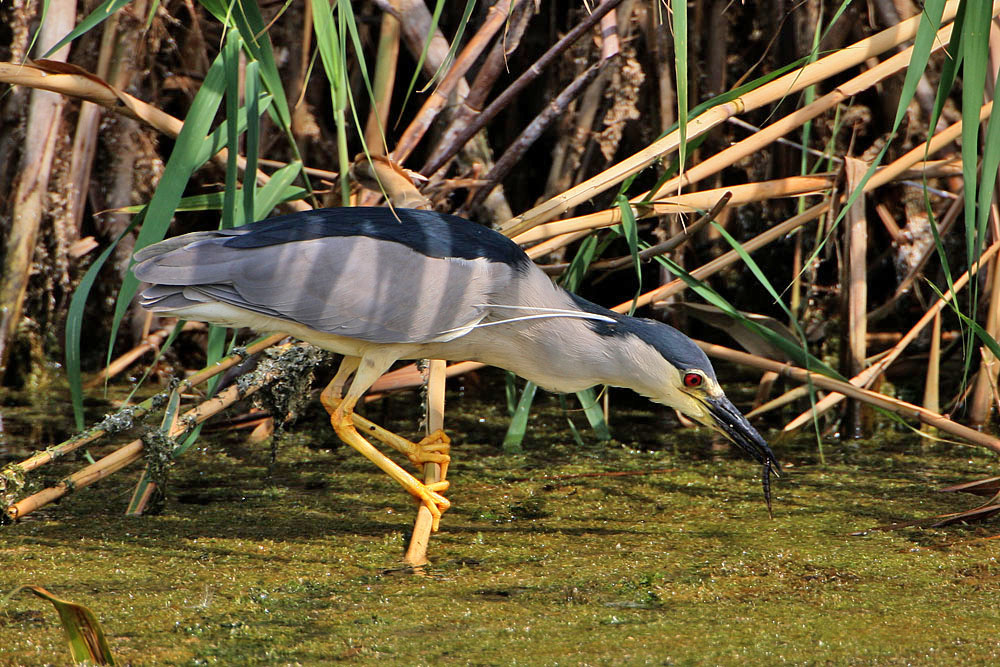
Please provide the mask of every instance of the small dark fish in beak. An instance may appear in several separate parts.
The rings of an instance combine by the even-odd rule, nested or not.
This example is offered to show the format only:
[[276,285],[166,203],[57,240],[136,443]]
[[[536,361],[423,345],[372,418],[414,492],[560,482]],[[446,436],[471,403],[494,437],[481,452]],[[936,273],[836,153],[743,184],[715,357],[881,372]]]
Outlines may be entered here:
[[735,444],[752,458],[762,464],[762,486],[769,514],[772,518],[770,490],[770,475],[780,476],[781,468],[774,454],[764,439],[731,402],[728,398],[723,395],[718,397],[708,397],[705,402],[715,422],[714,426]]

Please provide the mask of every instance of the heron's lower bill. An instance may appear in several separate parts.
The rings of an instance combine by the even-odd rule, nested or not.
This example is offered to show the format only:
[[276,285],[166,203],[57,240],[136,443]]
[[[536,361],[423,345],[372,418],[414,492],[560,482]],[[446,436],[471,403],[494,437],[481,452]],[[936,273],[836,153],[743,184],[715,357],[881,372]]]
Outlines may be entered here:
[[774,454],[764,439],[725,395],[707,399],[706,403],[718,430],[752,458],[762,464],[762,483],[765,499],[770,514],[771,511],[770,484],[770,476],[772,472],[776,475],[780,474],[781,468]]

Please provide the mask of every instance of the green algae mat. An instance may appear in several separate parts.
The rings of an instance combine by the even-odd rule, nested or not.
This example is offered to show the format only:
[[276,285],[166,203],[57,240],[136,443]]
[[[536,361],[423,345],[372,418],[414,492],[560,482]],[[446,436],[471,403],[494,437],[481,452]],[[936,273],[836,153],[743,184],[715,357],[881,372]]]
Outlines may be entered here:
[[[451,508],[431,542],[432,565],[419,574],[399,568],[415,506],[392,482],[326,433],[319,413],[300,420],[281,441],[273,461],[269,445],[249,445],[240,434],[209,434],[171,469],[168,500],[160,514],[136,518],[121,516],[139,471],[120,474],[0,531],[0,590],[32,583],[91,609],[101,622],[118,664],[148,665],[447,664],[726,665],[731,664],[1000,665],[1000,538],[1000,519],[966,526],[869,531],[872,527],[973,507],[975,497],[936,493],[944,485],[1000,474],[994,457],[974,448],[926,442],[911,434],[887,431],[870,441],[826,443],[826,465],[818,464],[814,437],[775,445],[788,470],[774,485],[774,519],[767,518],[755,466],[713,443],[705,432],[676,431],[653,405],[615,411],[614,442],[576,444],[554,399],[544,399],[533,417],[524,455],[503,455],[499,448],[507,417],[495,407],[460,398],[451,403],[449,430],[454,435]],[[0,610],[0,665],[69,664],[65,640],[53,608],[32,595],[17,595]],[[373,408],[368,415],[412,434],[413,414],[394,422]],[[43,474],[48,483],[71,470],[65,465]],[[389,414],[411,399],[394,397]]]

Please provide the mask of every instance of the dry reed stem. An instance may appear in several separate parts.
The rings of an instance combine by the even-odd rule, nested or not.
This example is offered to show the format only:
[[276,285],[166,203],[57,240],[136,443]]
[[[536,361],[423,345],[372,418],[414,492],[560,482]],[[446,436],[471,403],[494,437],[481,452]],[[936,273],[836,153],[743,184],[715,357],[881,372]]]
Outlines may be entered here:
[[[46,210],[50,178],[57,155],[57,145],[62,133],[64,97],[37,89],[32,91],[27,105],[22,154],[14,186],[13,200],[10,206],[10,228],[4,243],[4,252],[0,266],[0,380],[5,373],[11,347],[21,323],[24,302],[27,291],[39,233]],[[38,28],[39,49],[43,51],[54,45],[73,24],[75,2],[58,0],[52,5],[53,15]],[[69,53],[69,46],[64,46],[55,55],[54,65],[62,66]]]
[[[357,160],[352,171],[365,174],[378,182],[392,206],[420,208],[426,210],[433,209],[430,201],[414,186],[409,172],[389,158],[373,156],[371,160]],[[446,364],[441,360],[431,360],[429,364],[428,389],[426,411],[429,431],[443,430],[444,425]],[[411,565],[424,565],[427,561],[426,552],[434,525],[433,517],[425,504],[419,504],[413,530],[404,561]],[[444,481],[448,465],[428,461],[423,467],[425,483]]]
[[[866,193],[896,180],[922,175],[924,166],[934,169],[955,163],[955,158],[929,162],[924,159],[952,143],[960,136],[962,124],[961,120],[934,135],[928,143],[919,145],[891,163],[878,169],[864,186]],[[584,230],[612,226],[620,222],[620,209],[614,208],[539,226],[555,233],[561,228],[553,225],[565,225],[567,230]],[[528,250],[529,257],[536,258],[585,236],[575,232],[571,238],[566,231],[567,237],[562,240],[550,239],[544,247],[537,246]],[[657,213],[656,208],[641,204],[632,206],[636,218],[645,218]],[[732,187],[680,195],[694,198],[681,200],[687,202],[701,201],[697,199],[707,193],[731,190]],[[990,117],[993,103],[986,103],[980,110],[979,118],[981,122]],[[532,235],[522,234],[513,240],[524,244],[523,238],[532,239]],[[755,184],[734,187],[749,188]],[[737,199],[734,204],[747,203]]]
[[529,149],[558,117],[562,116],[571,103],[576,99],[582,89],[595,79],[610,61],[601,60],[583,71],[561,90],[525,127],[522,131],[511,143],[487,174],[482,177],[483,183],[478,187],[468,203],[459,211],[460,215],[467,211],[473,211],[484,202],[489,195],[521,160]]
[[[427,412],[426,433],[429,435],[439,430],[443,430],[446,376],[446,362],[442,360],[433,360],[429,363],[427,386]],[[433,526],[433,517],[426,505],[421,503],[418,508],[411,539],[404,557],[404,562],[411,566],[422,566],[429,562],[426,555]],[[430,484],[443,481],[446,475],[447,464],[434,465],[424,464],[424,484]]]
[[[45,60],[40,60],[22,64],[0,62],[0,82],[54,92],[98,104],[125,116],[138,120],[171,137],[177,137],[183,125],[182,121],[114,87],[78,66]],[[311,210],[310,206],[304,201],[296,200],[285,203],[296,210]],[[223,148],[213,156],[215,160],[225,164],[228,154],[227,149]],[[256,174],[257,182],[262,185],[270,181],[270,176],[259,170]],[[245,171],[247,161],[243,155],[237,155],[237,166]]]
[[[867,270],[868,222],[866,216],[866,196],[859,192],[846,214],[844,222],[845,247],[847,252],[845,271],[846,284],[845,303],[847,335],[848,341],[846,358],[849,375],[857,375],[863,368],[866,355],[867,309]],[[847,156],[844,161],[847,199],[859,190],[867,168],[866,162]],[[854,411],[852,427],[857,434],[862,427],[860,411]]]
[[777,409],[808,396],[810,389],[806,386],[798,386],[758,406],[746,413],[747,420],[768,412]]
[[724,347],[695,340],[695,341],[709,356],[767,371],[773,371],[786,378],[802,384],[810,383],[817,387],[833,392],[844,394],[853,399],[864,402],[919,421],[978,445],[1000,453],[1000,440],[955,422],[921,407],[865,389],[785,363],[772,360]]
[[[830,173],[808,176],[795,176],[769,181],[731,186],[684,194],[654,201],[638,207],[639,217],[677,213],[703,212],[711,209],[722,196],[731,193],[731,206],[784,197],[794,197],[820,194],[832,185],[833,177]],[[621,211],[617,207],[575,218],[537,225],[530,230],[513,237],[515,243],[526,244],[569,233],[612,226],[621,222]]]
[[[139,458],[144,446],[141,439],[130,443],[66,478],[56,485],[12,505],[5,510],[10,518],[17,519],[52,500],[89,485],[130,464]],[[278,364],[273,369],[257,372],[252,381],[242,385],[234,384],[213,397],[204,401],[182,415],[176,415],[166,436],[171,439],[177,439],[191,432],[194,427],[213,417],[240,400],[249,396],[282,376],[283,371]],[[249,354],[262,350],[272,343],[267,339],[247,349]],[[34,504],[36,498],[49,498],[43,504]],[[238,354],[230,358],[243,359]],[[287,348],[294,347],[288,343]]]
[[[450,44],[438,26],[432,36],[430,33],[432,18],[430,11],[424,0],[375,0],[375,4],[385,12],[393,14],[399,21],[402,32],[403,40],[416,62],[423,55],[423,72],[428,79],[434,77],[438,70],[445,64],[450,52]],[[469,85],[462,79],[456,89],[458,98],[463,98],[469,93]]]
[[422,138],[430,128],[435,118],[445,107],[452,92],[492,39],[506,21],[510,10],[510,0],[499,0],[487,10],[486,19],[452,64],[447,74],[438,86],[432,91],[391,152],[391,160],[402,165]]
[[[923,407],[931,412],[940,413],[940,371],[941,349],[941,314],[939,310],[933,318],[931,339],[923,400]],[[933,429],[925,425],[921,428],[926,432],[933,434]]]
[[[850,80],[806,106],[798,109],[698,164],[692,166],[683,173],[667,181],[654,193],[645,193],[632,199],[636,202],[674,192],[711,176],[761,150],[818,116],[906,68],[912,56],[913,47],[909,47]],[[953,26],[949,25],[939,31],[934,50],[946,47],[950,38]]]
[[[696,235],[718,217],[731,200],[731,193],[727,192],[710,210],[694,222],[685,226],[682,231],[662,242],[638,252],[638,259],[643,262],[672,251]],[[590,266],[590,270],[613,270],[633,265],[635,260],[632,255],[617,258],[592,262]],[[540,267],[548,273],[559,273],[569,267],[569,262],[549,265],[544,265]]]
[[[920,164],[922,160],[952,143],[961,136],[962,126],[962,121],[959,121],[935,134],[929,141],[918,145],[893,162],[877,171],[866,185],[865,191],[867,192],[903,177],[907,171]],[[990,117],[994,103],[990,102],[982,106],[978,117],[980,124]]]
[[[85,389],[94,388],[128,368],[133,363],[150,351],[158,353],[163,343],[174,330],[175,324],[171,324],[165,327],[144,336],[142,341],[130,350],[114,360],[94,377],[83,384]],[[204,324],[200,322],[189,321],[184,324],[182,331],[188,331],[204,329]]]
[[400,28],[399,20],[389,12],[384,12],[381,21],[374,80],[373,85],[374,103],[368,117],[364,135],[368,151],[373,155],[385,155],[388,151],[385,136],[396,72],[399,52]]
[[591,229],[559,235],[526,249],[525,252],[531,259],[536,260],[587,236],[592,233]]
[[491,40],[507,20],[510,9],[510,0],[499,0],[486,11],[486,19],[462,50],[449,69],[447,75],[428,97],[410,124],[403,132],[391,154],[393,161],[403,164],[429,129],[438,115],[445,107],[452,92],[489,44]]
[[[794,230],[819,218],[829,210],[829,204],[824,202],[814,206],[740,245],[746,252],[750,253],[784,236]],[[695,279],[702,280],[728,266],[742,260],[736,250],[732,250],[689,272]],[[640,307],[669,297],[686,289],[688,285],[679,278],[641,295],[636,299],[636,307]],[[612,308],[617,311],[626,312],[634,302],[630,300]]]
[[[424,382],[423,377],[415,364],[410,364],[385,374],[376,381],[366,395],[366,401],[387,393],[419,386]],[[448,378],[454,377],[468,373],[483,367],[483,363],[466,361],[447,365],[446,374]]]
[[[687,127],[687,140],[693,139],[732,117],[791,95],[914,38],[922,16],[918,15],[778,78],[732,101],[713,107],[690,122]],[[616,185],[629,176],[640,171],[665,155],[677,149],[680,139],[680,131],[674,131],[642,150],[592,178],[508,221],[501,229],[510,236],[515,236],[539,224],[549,221],[582,202]],[[951,22],[960,3],[956,0],[946,4],[941,22]],[[1000,9],[1000,3],[993,10]]]
[[[482,112],[486,99],[497,80],[507,69],[510,55],[516,50],[519,45],[533,14],[533,5],[525,0],[518,0],[512,6],[509,24],[505,27],[503,35],[495,41],[493,47],[478,70],[467,94],[452,111],[450,120],[446,128],[439,133],[439,137],[430,148],[430,155],[425,163],[430,164],[446,153],[452,155],[459,151],[456,142],[462,130]],[[421,168],[421,172],[433,180],[439,180],[445,177],[444,170],[448,167],[446,162],[443,167],[433,174],[427,172],[425,168]]]
[[[924,164],[924,159],[952,143],[960,136],[962,123],[959,121],[934,135],[928,143],[917,146],[889,164],[877,170],[865,185],[864,191],[868,192],[909,175],[910,171]],[[537,226],[529,232],[513,238],[516,242],[527,243],[537,239],[578,230],[599,228],[618,224],[621,218],[620,209],[613,208],[586,215]],[[753,201],[753,184],[739,186],[686,194],[665,201],[697,202],[704,204],[699,198],[709,193],[708,197],[712,199],[716,192],[745,187],[746,199],[736,197],[733,205]],[[633,206],[633,211],[638,218],[647,217],[655,212],[676,212],[638,204]],[[986,103],[980,110],[980,123],[991,115],[992,103]],[[548,252],[565,244],[556,242],[548,247]],[[537,232],[539,228],[549,230],[548,235]],[[690,171],[696,170],[700,166],[695,166]],[[772,185],[782,181],[771,181]],[[798,179],[810,177],[790,177]]]
[[592,12],[545,52],[524,72],[453,139],[454,143],[448,150],[440,153],[435,160],[430,161],[421,168],[421,173],[428,175],[435,173],[463,146],[501,111],[505,108],[562,53],[579,38],[585,34],[607,13],[616,7],[623,0],[604,0],[601,4],[594,8]]
[[[929,308],[913,327],[879,360],[848,381],[851,386],[867,387],[897,359],[907,347],[947,304],[968,282],[971,276],[976,274],[983,263],[989,261],[1000,249],[1000,241],[989,247],[974,264],[971,268],[954,281],[953,288],[949,290]],[[796,430],[812,420],[814,415],[819,416],[833,407],[845,398],[844,393],[833,393],[818,401],[812,409],[801,414],[784,427],[784,431]]]
[[[969,407],[968,418],[970,424],[980,428],[989,418],[995,395],[994,391],[999,363],[988,346],[982,345],[980,363]],[[995,340],[1000,334],[1000,262],[995,260],[991,263],[990,288],[986,295],[989,301],[985,323],[986,333]],[[996,204],[994,201],[990,211],[993,224],[992,237],[998,238],[996,225],[998,221]]]
[[[55,485],[25,498],[3,509],[10,519],[17,520],[55,500],[96,482],[140,459],[145,447],[142,439],[131,442],[65,478]],[[281,371],[277,367],[273,370],[259,372],[251,382],[242,386],[234,385],[227,388],[214,397],[203,402],[174,421],[167,434],[168,439],[176,439],[191,431],[195,427],[238,401],[252,394],[281,376]]]
[[[45,449],[16,464],[10,464],[3,469],[15,468],[24,473],[31,471],[81,447],[91,443],[112,432],[111,428],[98,427],[73,437],[57,445]],[[192,388],[244,361],[245,357],[255,354],[277,343],[286,337],[280,334],[271,336],[247,347],[242,354],[235,354],[217,363],[190,376],[181,382],[177,390],[182,391]],[[155,396],[134,407],[128,417],[133,422],[143,417],[156,403]],[[111,415],[112,420],[117,416]]]

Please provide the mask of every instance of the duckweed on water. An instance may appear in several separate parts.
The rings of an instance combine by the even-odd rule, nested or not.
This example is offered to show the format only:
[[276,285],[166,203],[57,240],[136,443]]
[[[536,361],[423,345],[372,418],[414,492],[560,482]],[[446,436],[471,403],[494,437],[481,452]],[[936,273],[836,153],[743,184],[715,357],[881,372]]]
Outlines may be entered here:
[[[1000,660],[998,543],[996,522],[975,526],[854,533],[874,526],[971,507],[975,499],[934,493],[939,486],[997,473],[994,458],[972,448],[937,445],[922,449],[916,439],[891,433],[874,442],[828,444],[828,466],[816,465],[812,439],[775,447],[789,471],[774,484],[774,520],[768,520],[754,466],[724,452],[713,459],[706,434],[673,430],[653,406],[615,412],[614,443],[577,448],[554,399],[541,401],[524,455],[502,456],[499,448],[506,420],[498,408],[465,399],[450,402],[449,428],[454,438],[450,509],[430,545],[433,564],[421,577],[398,569],[415,507],[392,482],[343,445],[334,445],[319,411],[290,428],[273,465],[268,445],[251,446],[239,435],[210,434],[172,468],[167,508],[161,515],[132,518],[121,516],[138,473],[121,474],[1,531],[1,589],[32,582],[91,608],[102,622],[120,664],[233,665],[323,664],[335,660],[397,664],[996,664]],[[0,613],[0,665],[64,664],[68,657],[55,614],[38,599],[18,596]],[[416,418],[405,396],[392,399],[390,413],[407,413],[389,426],[411,431]],[[578,474],[622,470],[664,470],[655,474],[595,477]],[[43,473],[49,482],[72,469],[62,461]],[[384,421],[378,407],[368,415]]]

